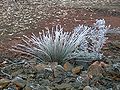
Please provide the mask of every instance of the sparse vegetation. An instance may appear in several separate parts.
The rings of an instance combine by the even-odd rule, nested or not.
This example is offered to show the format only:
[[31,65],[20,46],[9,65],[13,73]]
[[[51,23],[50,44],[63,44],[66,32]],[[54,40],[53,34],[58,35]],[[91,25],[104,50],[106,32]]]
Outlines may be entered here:
[[51,29],[53,30],[44,31],[41,33],[40,33],[38,37],[33,34],[30,39],[26,36],[23,36],[26,38],[22,41],[26,44],[19,44],[13,48],[15,49],[13,50],[24,53],[29,54],[37,58],[41,61],[44,62],[44,61],[49,62],[55,62],[62,63],[66,61],[66,60],[75,59],[75,58],[80,60],[82,59],[86,60],[95,59],[101,59],[101,56],[100,51],[105,41],[106,41],[105,34],[107,28],[105,28],[105,21],[103,20],[97,20],[97,21],[93,27],[89,27],[87,26],[81,25],[75,28],[76,29],[72,32],[64,32],[62,27],[60,26],[59,25],[54,28]]
[[[0,65],[0,90],[89,90],[120,90],[120,32],[119,23],[120,19],[119,0],[1,0],[0,3]],[[107,26],[110,24],[113,29],[105,26],[105,22]],[[47,30],[44,29],[48,26]],[[95,20],[98,18],[100,20]]]

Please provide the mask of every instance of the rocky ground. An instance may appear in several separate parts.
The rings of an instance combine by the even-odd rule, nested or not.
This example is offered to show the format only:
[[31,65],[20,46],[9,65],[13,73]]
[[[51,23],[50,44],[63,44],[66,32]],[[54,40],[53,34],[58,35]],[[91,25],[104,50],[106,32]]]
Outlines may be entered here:
[[[120,22],[119,24],[120,18],[120,4],[119,0],[1,0],[0,3],[0,60],[0,90],[120,90],[120,27]],[[62,25],[65,31],[72,31],[74,27],[80,24],[83,24],[91,26],[95,21],[95,19],[104,18],[107,25],[111,25],[111,27],[107,34],[108,39],[106,44],[102,51],[106,57],[102,60],[98,62],[97,60],[89,62],[76,61],[72,62],[67,62],[62,65],[58,65],[57,62],[41,64],[35,58],[31,57],[24,57],[25,55],[18,54],[9,50],[12,46],[17,44],[21,42],[22,35],[30,36],[32,32],[36,34],[47,27],[50,28],[58,24]]]

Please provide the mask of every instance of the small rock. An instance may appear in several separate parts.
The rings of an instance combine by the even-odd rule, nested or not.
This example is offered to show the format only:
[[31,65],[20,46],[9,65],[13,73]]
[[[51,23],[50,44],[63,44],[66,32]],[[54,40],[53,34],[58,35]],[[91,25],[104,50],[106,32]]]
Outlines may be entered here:
[[19,77],[15,77],[12,81],[14,84],[21,88],[22,88],[26,85],[26,81]]
[[55,83],[59,83],[63,82],[64,78],[64,76],[62,75],[60,75],[55,78],[54,79],[54,80]]
[[67,83],[71,83],[76,82],[76,77],[66,77],[68,78],[64,78],[64,81]]
[[78,88],[82,86],[83,85],[79,82],[73,82],[72,85],[73,87],[78,89]]
[[73,73],[71,72],[66,72],[66,77],[74,77]]
[[[110,89],[105,89],[108,90],[113,90],[113,88],[108,88]],[[118,88],[118,90],[119,90],[119,89]]]
[[51,89],[47,86],[46,85],[47,90],[53,90]]
[[15,86],[17,85],[11,85],[6,89],[2,89],[5,90],[21,90],[17,87]]
[[89,83],[90,78],[88,77],[87,72],[88,71],[82,71],[82,74],[81,72],[80,76],[77,77],[77,81],[83,84],[84,85],[88,85]]
[[85,90],[93,90],[90,86],[86,86],[82,89]]
[[40,81],[39,85],[40,84],[43,86],[49,86],[50,85],[50,81],[47,79],[42,79],[44,80]]
[[117,90],[120,90],[120,84],[116,86]]
[[24,89],[25,90],[32,90],[32,85],[29,83],[27,83]]
[[115,63],[117,64],[112,64],[105,68],[105,73],[104,74],[105,76],[109,76],[109,78],[119,81],[120,81],[120,63]]
[[36,90],[52,90],[47,86],[38,86],[40,87]]
[[76,60],[75,63],[75,65],[79,66],[83,66],[83,70],[87,70],[89,66],[89,62],[84,62],[84,60]]
[[6,79],[2,78],[4,79],[0,79],[0,89],[1,89],[7,86],[10,82],[10,80]]
[[54,86],[56,87],[56,90],[70,90],[72,87],[72,85],[67,83],[63,83],[59,85]]
[[49,71],[47,72],[52,72],[52,69],[50,68],[45,68],[45,70]]
[[47,66],[48,65],[43,64],[39,64],[35,66],[35,67],[37,71],[41,71],[45,69]]
[[100,90],[98,88],[94,87],[93,90]]
[[11,74],[13,77],[18,75],[22,73],[23,71],[23,69],[20,69],[16,71]]
[[47,86],[45,86],[37,84],[27,83],[27,84],[24,89],[25,90],[52,90]]
[[44,73],[44,78],[54,77],[53,76],[53,70],[50,68],[45,68]]
[[94,76],[102,76],[102,74],[104,71],[104,70],[101,66],[101,64],[97,61],[94,62],[94,63],[90,65],[87,72],[88,72],[88,76],[91,78]]
[[82,83],[84,79],[85,78],[83,78],[80,76],[78,76],[76,80],[76,82]]
[[23,78],[21,79],[27,80],[28,76],[29,75],[21,74],[17,76],[21,78]]
[[109,65],[103,62],[100,62],[100,66],[104,68],[108,67]]
[[77,74],[81,72],[82,67],[80,66],[78,66],[74,68],[73,67],[72,72],[73,74]]
[[60,75],[63,75],[64,73],[64,69],[61,65],[57,65],[55,68],[54,73],[55,78],[56,77]]
[[68,62],[66,62],[63,67],[64,67],[64,70],[67,71],[71,71],[73,68],[73,66]]
[[79,90],[77,89],[76,89],[73,87],[72,86],[71,90]]

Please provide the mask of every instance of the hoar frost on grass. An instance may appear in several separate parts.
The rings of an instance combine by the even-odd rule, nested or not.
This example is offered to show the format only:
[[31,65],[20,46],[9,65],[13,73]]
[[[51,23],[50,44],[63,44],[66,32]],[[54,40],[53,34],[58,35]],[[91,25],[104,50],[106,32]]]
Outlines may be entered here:
[[[107,39],[107,37],[105,37],[108,27],[105,26],[105,20],[103,19],[99,19],[101,20],[96,20],[96,24],[95,22],[93,27],[91,27],[91,28],[86,35],[85,38],[83,38],[79,45],[79,47],[80,51],[84,51],[82,52],[86,54],[83,54],[87,56],[86,57],[82,59],[85,59],[90,56],[91,58],[93,55],[93,60],[94,58],[97,59],[101,59],[102,57],[102,55],[101,50],[104,44]],[[84,31],[84,30],[83,26],[80,25],[74,29],[75,32],[80,33],[83,31]]]
[[40,32],[38,37],[33,34],[32,34],[31,38],[24,36],[26,38],[22,41],[26,44],[19,44],[16,46],[14,46],[13,50],[19,52],[29,54],[35,57],[41,61],[44,62],[55,62],[62,63],[66,61],[66,60],[75,59],[75,58],[81,60],[85,59],[86,60],[96,59],[100,58],[101,60],[102,53],[101,55],[100,51],[107,38],[106,39],[105,34],[108,28],[106,27],[105,26],[105,20],[103,19],[99,19],[101,20],[96,20],[96,23],[92,26],[94,27],[83,26],[85,25],[80,25],[73,30],[73,32],[64,32],[62,27],[59,25],[58,25],[54,28],[53,26],[52,30],[44,31],[41,34]]

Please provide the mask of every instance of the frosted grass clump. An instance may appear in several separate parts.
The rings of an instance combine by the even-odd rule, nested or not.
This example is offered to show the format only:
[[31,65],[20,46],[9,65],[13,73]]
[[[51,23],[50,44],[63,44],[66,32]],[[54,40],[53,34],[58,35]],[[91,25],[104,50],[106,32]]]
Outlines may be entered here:
[[105,27],[105,21],[101,19],[102,20],[96,20],[96,22],[93,27],[83,26],[85,25],[79,25],[79,26],[75,28],[73,32],[64,32],[62,27],[60,25],[56,25],[58,26],[52,28],[52,30],[44,31],[41,32],[43,33],[39,33],[39,36],[35,36],[33,33],[32,36],[30,38],[26,36],[24,36],[23,42],[25,43],[23,44],[19,44],[13,48],[14,50],[15,51],[31,55],[35,57],[41,61],[42,62],[57,62],[61,64],[67,60],[76,59],[81,60],[85,59],[86,60],[96,59],[101,58],[101,54],[100,52],[102,47],[106,40],[105,34],[107,29],[107,27]]
[[[79,47],[80,51],[84,51],[85,53],[89,53],[89,55],[92,55],[93,53],[93,56],[96,56],[92,58],[94,58],[101,59],[102,57],[102,55],[101,50],[105,43],[107,39],[108,38],[104,36],[106,36],[106,33],[108,29],[109,28],[105,26],[105,20],[103,19],[99,19],[101,20],[96,20],[96,24],[95,22],[94,24],[86,35],[86,37],[81,40]],[[78,26],[73,30],[78,33],[79,33],[83,32],[84,28],[80,25]]]
[[[82,39],[86,37],[86,35],[88,32],[90,28],[87,28],[86,26],[85,30],[80,33],[81,34],[74,32],[64,32],[62,27],[58,25],[54,28],[51,29],[53,30],[49,30],[45,32],[44,30],[41,35],[41,32],[38,37],[33,34],[32,34],[31,38],[30,38],[26,36],[24,36],[25,38],[24,37],[23,42],[26,44],[19,44],[16,46],[14,46],[14,51],[15,51],[31,55],[37,58],[41,61],[44,62],[44,61],[49,62],[56,62],[61,63],[66,60],[68,60],[71,55],[72,57],[72,53],[74,53],[74,51],[78,48],[76,48],[82,40]],[[78,58],[76,57],[74,56],[74,58]]]

